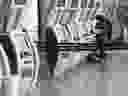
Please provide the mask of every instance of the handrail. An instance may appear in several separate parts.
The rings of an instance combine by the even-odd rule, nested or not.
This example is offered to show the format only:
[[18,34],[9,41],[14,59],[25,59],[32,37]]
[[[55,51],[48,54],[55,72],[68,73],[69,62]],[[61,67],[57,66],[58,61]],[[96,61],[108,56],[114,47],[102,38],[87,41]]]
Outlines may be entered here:
[[[96,50],[96,42],[91,43],[90,44],[88,43],[59,43],[55,46],[57,47],[59,51],[89,51]],[[107,41],[104,41],[104,49],[105,51],[109,50],[112,51],[110,50],[115,50],[124,49],[125,50],[126,49],[127,51],[128,47],[128,43],[125,42],[120,40],[111,40]],[[40,51],[41,49],[41,52],[47,52],[46,46],[46,42],[42,41],[36,41],[37,44],[38,42],[38,47]]]
[[11,75],[10,72],[11,68],[10,70],[9,63],[7,55],[4,50],[1,44],[0,45],[0,51],[2,52],[0,52],[2,56],[1,60],[2,58],[3,60],[1,61],[4,61],[0,63],[2,74],[0,75],[6,75],[4,76],[0,76],[1,79],[9,79]]
[[[27,40],[32,50],[33,55],[32,53],[33,57],[33,63],[34,63],[33,67],[34,67],[32,75],[32,83],[38,82],[39,69],[40,65],[39,59],[38,52],[36,48],[36,44],[32,44],[32,42],[26,29],[26,33],[25,37],[26,35],[26,40]],[[33,43],[34,43],[34,42],[33,41]],[[34,84],[34,86],[35,86],[35,85]]]

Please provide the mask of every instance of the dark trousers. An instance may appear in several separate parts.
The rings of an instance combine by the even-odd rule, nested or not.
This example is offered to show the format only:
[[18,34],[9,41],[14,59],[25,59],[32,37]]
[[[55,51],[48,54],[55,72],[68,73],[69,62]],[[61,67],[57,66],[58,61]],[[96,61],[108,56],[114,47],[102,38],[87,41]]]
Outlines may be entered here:
[[104,53],[104,34],[100,34],[102,35],[97,35],[96,38],[96,51],[100,51],[97,53],[96,52],[96,56],[102,59],[103,59],[105,54]]

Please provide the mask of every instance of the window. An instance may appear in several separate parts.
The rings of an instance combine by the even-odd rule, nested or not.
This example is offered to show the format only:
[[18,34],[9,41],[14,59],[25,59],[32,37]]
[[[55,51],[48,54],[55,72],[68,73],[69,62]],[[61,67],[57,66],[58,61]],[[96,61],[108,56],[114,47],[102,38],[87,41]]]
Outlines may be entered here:
[[15,4],[18,5],[25,5],[27,1],[28,0],[15,0]]
[[88,8],[94,8],[95,0],[87,0],[88,4],[87,3]]
[[78,8],[79,0],[72,0],[71,7],[72,8]]
[[65,0],[57,0],[56,5],[58,7],[64,7],[65,5]]
[[87,8],[87,4],[88,0],[82,0],[81,3],[81,8]]

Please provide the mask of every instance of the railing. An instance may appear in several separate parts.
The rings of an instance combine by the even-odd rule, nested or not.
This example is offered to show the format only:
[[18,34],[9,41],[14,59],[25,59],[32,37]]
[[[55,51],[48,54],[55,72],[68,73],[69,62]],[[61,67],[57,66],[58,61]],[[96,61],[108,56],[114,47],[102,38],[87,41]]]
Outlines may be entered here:
[[[89,51],[96,50],[96,42],[94,42],[89,44],[87,43],[58,43],[56,46],[56,48],[60,51],[79,51],[77,52],[82,51]],[[104,41],[104,51],[121,50],[119,49],[127,50],[128,48],[128,43],[123,42],[125,41],[116,40],[110,41],[112,40],[108,41]],[[46,42],[42,41],[36,41],[37,44],[38,42],[38,46],[37,46],[41,52],[47,52],[46,46]]]

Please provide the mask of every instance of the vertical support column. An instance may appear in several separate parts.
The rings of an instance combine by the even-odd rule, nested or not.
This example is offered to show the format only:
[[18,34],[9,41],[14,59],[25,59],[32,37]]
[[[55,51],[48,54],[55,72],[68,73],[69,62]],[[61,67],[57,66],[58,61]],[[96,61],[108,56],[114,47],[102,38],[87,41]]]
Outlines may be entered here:
[[[40,44],[37,46],[40,46],[38,47],[40,62],[40,66],[39,73],[40,77],[39,77],[41,81],[47,80],[48,78],[48,65],[46,61],[46,57],[47,53],[44,51],[42,52],[40,47],[42,44],[46,44],[46,34],[45,30],[47,22],[48,10],[48,5],[50,5],[51,1],[54,1],[52,0],[46,0],[48,1],[44,0],[38,0],[38,21],[39,25],[38,28],[39,26],[38,31],[39,41],[41,41],[37,44]],[[41,76],[40,74],[41,72]]]
[[38,17],[39,29],[39,40],[44,41],[46,40],[45,35],[45,29],[47,21],[48,10],[48,6],[50,2],[50,0],[45,1],[47,0],[38,0],[38,13],[39,19]]
[[65,6],[66,8],[70,8],[71,6],[72,0],[66,0]]
[[1,25],[0,23],[1,30],[0,28],[1,32],[5,31],[4,32],[6,31],[9,18],[10,18],[12,9],[8,7],[10,7],[11,0],[1,0],[0,4],[1,2],[0,7],[0,13],[1,11],[0,16],[0,21]]

